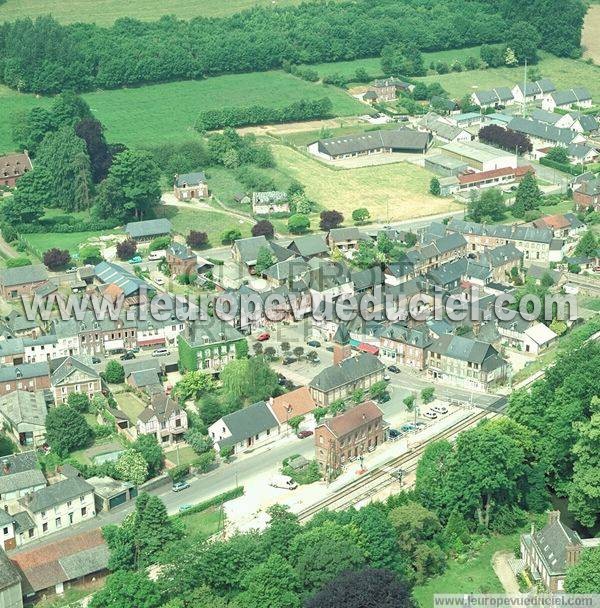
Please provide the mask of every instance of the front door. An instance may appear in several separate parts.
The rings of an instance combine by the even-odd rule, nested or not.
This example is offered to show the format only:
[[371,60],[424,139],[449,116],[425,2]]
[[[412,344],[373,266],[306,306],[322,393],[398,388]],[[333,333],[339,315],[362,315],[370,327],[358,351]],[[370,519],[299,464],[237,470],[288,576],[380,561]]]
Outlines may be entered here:
[[4,549],[7,551],[14,549],[16,546],[16,540],[13,536],[13,538],[7,539],[5,540],[4,545]]

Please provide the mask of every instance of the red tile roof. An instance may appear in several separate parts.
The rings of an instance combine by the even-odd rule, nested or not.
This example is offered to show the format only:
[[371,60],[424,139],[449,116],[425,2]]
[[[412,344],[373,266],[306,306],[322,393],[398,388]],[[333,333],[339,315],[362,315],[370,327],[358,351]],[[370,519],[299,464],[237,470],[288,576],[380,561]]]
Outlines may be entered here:
[[331,432],[336,437],[342,437],[352,432],[356,429],[364,425],[382,418],[384,414],[379,407],[371,400],[361,403],[342,414],[333,418],[326,419],[323,423]]
[[301,387],[283,395],[274,398],[271,404],[271,409],[275,417],[280,424],[284,424],[288,420],[296,416],[303,416],[313,411],[316,407],[316,403],[310,393],[308,387]]
[[460,184],[468,184],[475,183],[491,179],[514,175],[516,178],[524,176],[527,172],[534,172],[533,166],[528,165],[514,168],[511,167],[479,172],[472,172],[459,175],[458,180]]

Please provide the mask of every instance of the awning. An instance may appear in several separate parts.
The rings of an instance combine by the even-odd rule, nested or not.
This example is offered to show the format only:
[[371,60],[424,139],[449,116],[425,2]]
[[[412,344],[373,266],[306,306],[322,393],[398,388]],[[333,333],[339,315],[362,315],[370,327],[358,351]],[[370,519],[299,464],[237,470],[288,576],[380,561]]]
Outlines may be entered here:
[[148,346],[161,344],[165,344],[167,342],[166,341],[165,337],[155,337],[151,338],[139,339],[137,341],[138,346]]
[[376,346],[364,342],[359,344],[358,348],[361,352],[370,353],[368,354],[378,355],[380,349]]
[[114,350],[123,349],[124,347],[124,340],[122,339],[118,339],[114,340],[109,340],[105,341],[104,346],[106,350]]

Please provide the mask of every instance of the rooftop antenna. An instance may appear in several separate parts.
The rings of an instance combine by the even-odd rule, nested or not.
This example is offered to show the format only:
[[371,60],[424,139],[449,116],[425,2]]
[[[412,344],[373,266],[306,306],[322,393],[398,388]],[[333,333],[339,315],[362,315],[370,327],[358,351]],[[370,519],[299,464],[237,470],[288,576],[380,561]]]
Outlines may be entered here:
[[525,59],[524,68],[524,78],[523,99],[523,117],[525,118],[527,115],[527,95],[526,91],[527,81],[527,59]]

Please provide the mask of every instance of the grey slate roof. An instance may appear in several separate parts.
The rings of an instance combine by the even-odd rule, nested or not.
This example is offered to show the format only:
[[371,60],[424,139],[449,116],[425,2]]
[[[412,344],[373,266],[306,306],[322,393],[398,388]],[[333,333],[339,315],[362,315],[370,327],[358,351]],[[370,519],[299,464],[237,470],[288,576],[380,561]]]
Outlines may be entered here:
[[383,272],[379,266],[375,266],[375,267],[353,272],[351,274],[351,281],[353,282],[355,291],[362,291],[373,287],[377,285],[381,285],[384,281]]
[[233,445],[267,430],[278,426],[278,422],[267,405],[264,401],[260,401],[240,410],[227,415],[222,418],[223,424],[229,429],[231,436],[219,442],[220,447],[225,447]]
[[141,388],[145,387],[150,386],[160,385],[160,380],[157,371],[152,369],[146,369],[148,370],[133,371],[130,375],[133,382],[137,387]]
[[278,262],[264,271],[264,274],[269,277],[278,280],[288,280],[294,278],[300,277],[307,273],[310,269],[307,263],[301,258],[290,258],[290,259]]
[[570,144],[567,148],[567,152],[570,158],[571,157],[579,160],[583,160],[591,152],[592,152],[596,149],[586,144]]
[[17,338],[10,338],[12,339],[0,340],[0,357],[22,354],[24,353],[24,344],[23,339]]
[[34,470],[22,471],[0,477],[0,495],[29,489],[38,486],[42,486],[46,484],[46,480],[41,470]]
[[446,334],[439,337],[430,347],[430,352],[437,353],[447,357],[478,364],[485,370],[489,371],[505,363],[496,350],[491,344],[461,336]]
[[[0,591],[16,586],[21,586],[21,577],[18,570],[7,556],[4,550],[0,549]],[[18,595],[20,600],[20,592]]]
[[579,121],[581,126],[585,132],[589,132],[597,130],[599,125],[597,119],[593,116],[574,111],[570,111],[568,115],[575,120]]
[[535,242],[550,244],[553,238],[553,233],[551,229],[536,228],[525,226],[497,225],[488,225],[465,221],[453,218],[448,224],[448,230],[459,232],[464,235],[468,234],[472,234],[480,236],[489,236],[509,240],[515,240]]
[[41,512],[62,504],[79,496],[93,492],[93,487],[83,479],[79,477],[71,477],[66,479],[45,487],[32,494],[20,499],[20,503],[28,510],[35,513]]
[[329,249],[326,242],[325,236],[321,234],[315,234],[313,235],[307,235],[295,238],[292,241],[288,246],[288,249],[296,250],[301,256],[306,258],[325,253],[327,253]]
[[432,342],[429,333],[428,327],[424,324],[420,324],[413,327],[408,327],[399,323],[394,323],[383,330],[381,336],[391,340],[422,348],[428,347]]
[[551,96],[557,106],[582,103],[580,102],[590,100],[593,98],[592,97],[588,89],[584,87],[575,87],[571,89],[558,91],[553,92]]
[[376,356],[366,353],[361,354],[347,358],[338,364],[330,366],[324,369],[311,380],[309,386],[321,391],[326,392],[353,382],[359,379],[382,371],[385,367]]
[[50,372],[48,362],[39,362],[37,363],[25,363],[16,365],[4,366],[0,366],[0,382],[8,382],[20,379],[29,379],[49,375]]
[[477,91],[474,95],[479,101],[481,105],[488,105],[498,103],[503,103],[513,99],[514,97],[510,88],[502,86],[486,91]]
[[534,120],[530,120],[519,117],[515,117],[508,125],[508,129],[540,139],[565,145],[569,145],[578,134],[569,129],[563,129],[544,123]]
[[508,262],[522,259],[525,255],[511,243],[509,243],[484,252],[479,258],[481,263],[488,264],[493,268],[503,265]]
[[416,152],[422,152],[427,149],[431,140],[431,134],[403,128],[392,130],[372,131],[359,134],[339,136],[335,138],[320,140],[318,146],[320,151],[334,157],[346,154],[361,153],[382,148],[389,148],[397,150],[408,150]]
[[439,137],[451,141],[463,132],[463,129],[457,126],[450,125],[443,121],[436,115],[427,115],[420,121],[420,125],[429,130]]
[[230,324],[214,318],[210,318],[203,321],[196,321],[189,324],[185,336],[186,341],[192,346],[200,347],[225,342],[239,340],[245,338],[242,334]]
[[[527,96],[531,96],[536,95],[543,93],[550,93],[556,90],[554,83],[548,78],[544,78],[534,82],[527,82],[526,84],[525,91]],[[524,89],[523,84],[519,84],[517,85],[522,94]]]
[[190,172],[192,173],[181,174],[176,176],[175,183],[175,187],[184,187],[195,186],[206,183],[206,178],[204,172]]
[[332,240],[334,243],[347,241],[351,241],[370,240],[368,236],[362,232],[359,228],[355,227],[344,227],[340,228],[335,228],[330,230],[328,234],[328,238]]
[[126,225],[125,230],[132,238],[145,238],[171,234],[172,226],[171,222],[165,218],[159,218],[161,219],[148,220],[136,222],[131,222]]
[[18,432],[26,432],[34,430],[39,430],[39,426],[44,428],[47,410],[43,391],[32,392],[20,390],[15,391],[0,397],[0,411],[4,417],[8,420]]
[[123,290],[125,298],[137,292],[143,287],[149,288],[148,284],[143,280],[138,277],[121,266],[117,264],[105,261],[101,261],[95,268],[95,273],[97,277],[102,283],[107,284],[114,283]]
[[259,236],[235,240],[234,247],[238,251],[241,261],[248,265],[252,265],[256,263],[260,249],[264,247],[271,250],[279,262],[294,256],[293,252],[267,240],[265,236]]
[[532,119],[541,122],[552,125],[554,125],[562,118],[561,114],[550,112],[538,108],[532,109],[531,115]]
[[53,361],[53,371],[51,377],[52,384],[55,385],[68,381],[69,376],[76,372],[80,372],[86,375],[90,378],[97,379],[100,377],[98,372],[91,366],[87,364],[79,358],[74,356],[69,356],[55,361]]
[[6,287],[14,286],[43,281],[48,279],[48,273],[44,265],[30,265],[26,266],[13,268],[4,268],[0,269],[0,284]]
[[555,574],[564,574],[567,568],[566,559],[566,547],[570,544],[581,545],[581,540],[578,534],[559,520],[547,525],[538,532],[534,532],[531,538],[535,545],[537,545],[538,553],[544,561],[550,573]]
[[191,251],[188,247],[178,242],[174,242],[169,245],[167,251],[174,256],[182,260],[196,259],[196,254]]

